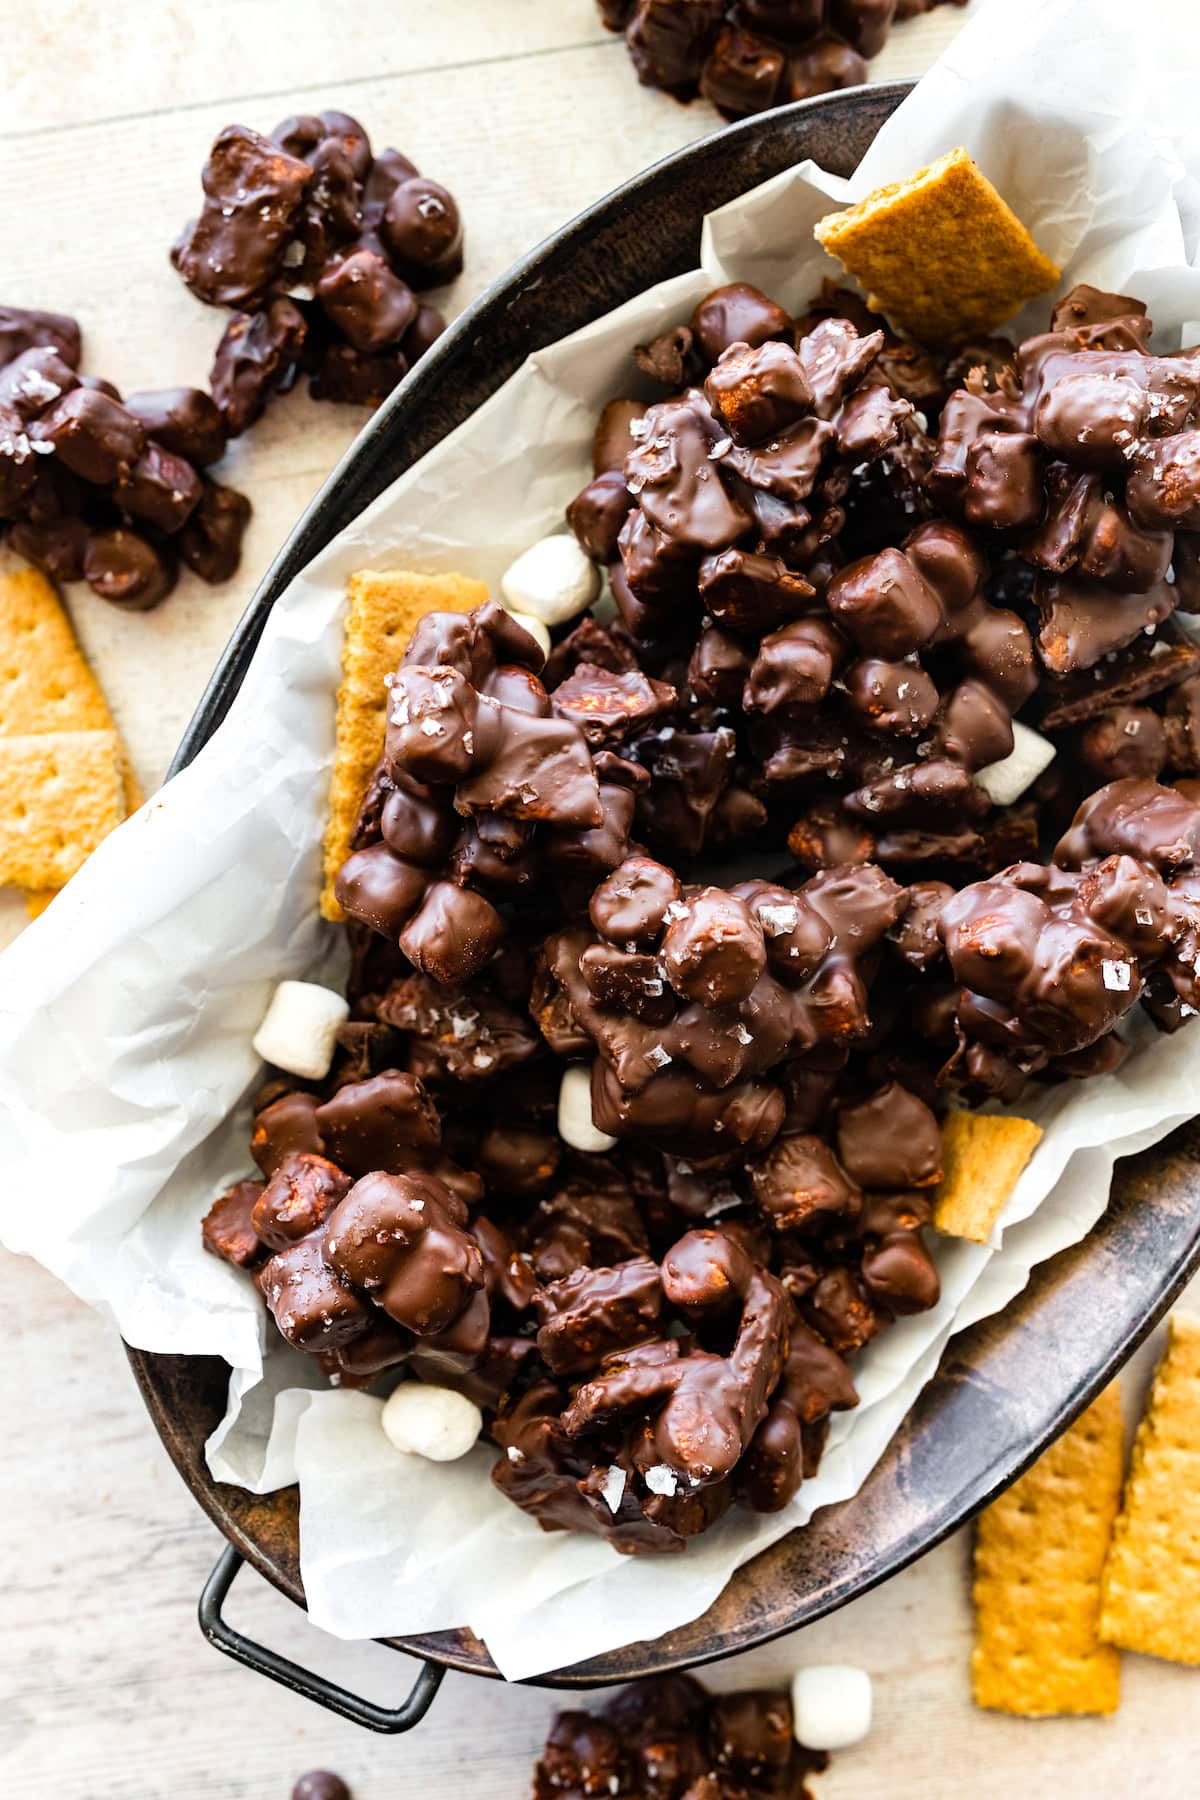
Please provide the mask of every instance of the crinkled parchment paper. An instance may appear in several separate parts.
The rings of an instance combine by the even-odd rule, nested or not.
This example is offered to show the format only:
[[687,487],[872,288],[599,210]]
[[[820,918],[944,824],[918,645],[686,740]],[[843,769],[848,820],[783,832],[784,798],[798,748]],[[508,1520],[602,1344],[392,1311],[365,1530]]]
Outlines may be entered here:
[[222,1355],[232,1366],[230,1410],[208,1451],[214,1475],[260,1491],[300,1480],[304,1582],[314,1621],[347,1638],[471,1625],[508,1677],[526,1677],[663,1631],[699,1615],[741,1563],[824,1506],[856,1492],[934,1367],[949,1334],[1000,1306],[1024,1285],[1030,1266],[1084,1235],[1103,1207],[1114,1158],[1153,1143],[1196,1109],[1200,1032],[1147,1041],[1119,1074],[1055,1092],[1037,1106],[1048,1131],[989,1247],[942,1243],[940,1306],[891,1329],[859,1361],[860,1409],[836,1418],[820,1473],[779,1516],[732,1515],[680,1557],[625,1559],[598,1540],[542,1532],[491,1488],[486,1447],[450,1467],[396,1456],[378,1428],[378,1400],[322,1387],[310,1361],[267,1340],[251,1280],[201,1252],[198,1223],[212,1196],[247,1169],[245,1097],[258,1075],[250,1039],[277,979],[335,969],[337,948],[315,914],[346,576],[362,564],[462,568],[495,581],[514,554],[561,522],[564,505],[586,478],[595,411],[629,384],[631,346],[684,317],[712,284],[748,278],[797,311],[831,267],[810,239],[813,222],[836,204],[964,143],[1067,274],[1145,297],[1167,344],[1200,315],[1200,167],[1190,0],[1144,0],[1133,29],[1123,0],[999,0],[979,13],[884,130],[850,184],[804,164],[709,218],[696,272],[677,278],[531,359],[478,413],[405,476],[293,585],[274,611],[232,712],[195,762],[100,848],[61,899],[4,954],[0,979],[0,1231],[9,1248],[33,1254],[144,1349]]

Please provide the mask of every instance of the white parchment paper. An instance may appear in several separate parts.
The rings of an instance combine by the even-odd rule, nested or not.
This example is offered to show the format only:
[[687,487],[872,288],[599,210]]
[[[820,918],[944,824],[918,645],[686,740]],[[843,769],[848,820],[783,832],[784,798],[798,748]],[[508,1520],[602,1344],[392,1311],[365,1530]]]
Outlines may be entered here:
[[346,576],[364,564],[466,569],[494,582],[515,553],[562,521],[563,506],[587,477],[593,420],[602,401],[629,388],[631,345],[684,318],[713,283],[743,277],[798,311],[831,266],[812,242],[811,227],[832,205],[965,144],[1066,274],[1146,297],[1167,345],[1200,316],[1200,171],[1192,0],[1143,0],[1132,29],[1126,0],[1000,0],[983,8],[883,131],[850,184],[805,164],[709,217],[699,267],[534,357],[474,417],[407,474],[295,583],[276,607],[231,714],[194,763],[100,848],[62,897],[3,956],[0,975],[0,1234],[9,1248],[35,1255],[143,1349],[222,1355],[231,1365],[230,1411],[209,1447],[213,1474],[261,1492],[300,1481],[303,1580],[314,1621],[347,1638],[471,1625],[508,1677],[530,1676],[669,1629],[700,1614],[740,1564],[823,1506],[856,1492],[927,1378],[951,1332],[996,1309],[1022,1287],[1032,1265],[1082,1236],[1102,1211],[1114,1158],[1151,1144],[1196,1110],[1200,1032],[1146,1040],[1118,1075],[1059,1090],[1037,1106],[1048,1134],[1014,1194],[992,1245],[941,1244],[942,1301],[933,1312],[903,1321],[867,1350],[856,1370],[862,1405],[836,1419],[819,1476],[777,1517],[731,1516],[680,1556],[648,1562],[620,1557],[599,1540],[542,1532],[491,1488],[486,1448],[449,1467],[396,1456],[378,1428],[378,1400],[325,1388],[310,1361],[267,1340],[250,1279],[202,1253],[198,1223],[213,1195],[248,1168],[245,1096],[258,1075],[250,1039],[277,979],[329,970],[337,948],[315,913]]

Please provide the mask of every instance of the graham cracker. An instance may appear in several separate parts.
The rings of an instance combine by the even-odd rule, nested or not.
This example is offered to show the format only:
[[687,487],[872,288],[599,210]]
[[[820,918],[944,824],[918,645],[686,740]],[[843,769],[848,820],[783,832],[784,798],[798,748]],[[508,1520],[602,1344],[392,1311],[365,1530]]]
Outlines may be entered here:
[[1158,1366],[1147,1410],[1137,1432],[1122,1505],[1104,1574],[1100,1632],[1105,1642],[1185,1664],[1200,1665],[1200,1318],[1174,1314],[1168,1322],[1168,1346]]
[[350,577],[342,656],[343,678],[337,697],[336,745],[324,850],[324,885],[320,901],[321,914],[332,921],[344,917],[332,890],[337,871],[348,855],[354,822],[371,774],[383,751],[386,720],[386,676],[396,669],[417,621],[431,611],[468,612],[488,600],[487,583],[457,573],[432,575],[401,571],[360,570]]
[[951,1110],[942,1123],[942,1179],[934,1193],[934,1224],[941,1233],[985,1243],[1044,1131],[1030,1120],[1008,1115],[990,1115]]
[[854,206],[823,218],[814,229],[817,240],[867,289],[869,305],[921,342],[944,345],[991,332],[1034,296],[1054,288],[1061,271],[1040,251],[1028,231],[961,146],[904,180],[878,188]]
[[973,1692],[978,1706],[1033,1717],[1114,1712],[1119,1702],[1119,1656],[1098,1636],[1101,1576],[1120,1499],[1123,1440],[1119,1390],[1114,1382],[1021,1479],[980,1515],[976,1534],[974,1597],[976,1641],[972,1659]]
[[71,731],[0,737],[0,882],[37,890],[62,887],[99,843],[126,816],[119,740],[114,730]]
[[[51,583],[38,571],[28,567],[0,576],[0,738],[46,733],[117,730],[106,699],[81,650],[68,617]],[[126,815],[135,811],[144,798],[123,745],[119,745]],[[57,892],[56,888],[27,893],[26,904],[31,919],[39,916]]]

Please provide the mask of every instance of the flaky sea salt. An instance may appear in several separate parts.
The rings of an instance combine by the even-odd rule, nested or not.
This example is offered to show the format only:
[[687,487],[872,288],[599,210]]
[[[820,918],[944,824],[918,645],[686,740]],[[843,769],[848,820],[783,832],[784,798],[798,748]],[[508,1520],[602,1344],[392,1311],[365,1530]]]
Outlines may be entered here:
[[787,934],[794,930],[798,922],[799,914],[798,904],[793,903],[766,904],[759,908],[758,916],[761,927],[766,935],[773,938]]
[[653,1492],[668,1497],[673,1497],[678,1489],[678,1479],[675,1473],[665,1465],[656,1465],[645,1471],[646,1486]]
[[1131,988],[1132,972],[1129,963],[1104,958],[1102,962],[1102,974],[1105,988],[1117,992],[1127,991]]
[[658,1044],[647,1050],[645,1054],[645,1060],[654,1070],[659,1070],[671,1063],[672,1058],[662,1045]]
[[611,1512],[615,1515],[619,1510],[627,1482],[627,1472],[615,1465],[609,1467],[601,1488],[602,1495]]

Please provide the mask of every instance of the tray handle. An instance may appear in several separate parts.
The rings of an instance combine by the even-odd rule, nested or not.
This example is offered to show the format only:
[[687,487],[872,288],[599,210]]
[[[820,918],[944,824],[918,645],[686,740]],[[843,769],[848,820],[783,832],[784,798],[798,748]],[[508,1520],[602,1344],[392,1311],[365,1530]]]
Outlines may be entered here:
[[245,1558],[231,1545],[225,1549],[203,1589],[198,1610],[200,1628],[210,1644],[227,1656],[309,1700],[365,1728],[387,1734],[403,1733],[418,1725],[425,1716],[441,1685],[446,1669],[425,1661],[409,1695],[393,1710],[364,1699],[285,1658],[233,1629],[222,1617],[222,1606]]

